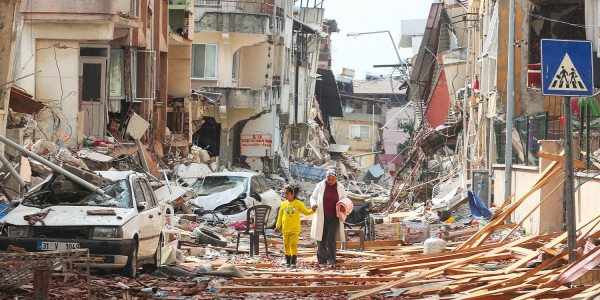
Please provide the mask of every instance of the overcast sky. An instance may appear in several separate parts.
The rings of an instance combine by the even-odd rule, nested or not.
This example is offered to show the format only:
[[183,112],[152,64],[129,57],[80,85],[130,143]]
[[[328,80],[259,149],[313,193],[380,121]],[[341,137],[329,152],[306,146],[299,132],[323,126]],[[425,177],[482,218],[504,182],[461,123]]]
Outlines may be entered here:
[[[366,35],[355,37],[347,37],[348,32],[364,32],[388,30],[392,33],[394,41],[398,46],[400,35],[400,20],[417,19],[427,19],[432,0],[324,0],[325,18],[337,20],[341,32],[332,34],[332,69],[335,75],[341,73],[343,67],[357,70],[355,79],[363,79],[367,71],[377,74],[390,74],[390,69],[373,68],[372,65],[395,64],[398,60],[389,37],[386,33]],[[405,49],[399,48],[401,58],[406,58],[412,56],[412,49]]]

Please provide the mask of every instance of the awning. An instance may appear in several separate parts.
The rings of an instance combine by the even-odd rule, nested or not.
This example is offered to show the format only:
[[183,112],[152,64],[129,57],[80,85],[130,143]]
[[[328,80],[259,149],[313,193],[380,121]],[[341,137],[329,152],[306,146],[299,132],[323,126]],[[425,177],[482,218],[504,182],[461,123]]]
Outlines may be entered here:
[[318,25],[314,24],[307,24],[295,19],[293,21],[293,29],[296,30],[311,34],[317,34],[321,37],[326,37],[329,35],[321,30],[323,29]]

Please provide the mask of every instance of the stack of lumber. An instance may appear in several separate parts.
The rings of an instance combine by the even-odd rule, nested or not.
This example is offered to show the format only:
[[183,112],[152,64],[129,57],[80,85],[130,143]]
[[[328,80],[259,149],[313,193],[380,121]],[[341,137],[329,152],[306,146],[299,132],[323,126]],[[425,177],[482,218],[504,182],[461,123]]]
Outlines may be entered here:
[[[501,237],[493,233],[511,228],[511,233],[522,224],[522,220],[516,223],[504,224],[508,218],[523,201],[541,187],[564,174],[557,159],[541,175],[528,192],[512,201],[509,197],[486,226],[461,243],[449,243],[446,252],[432,255],[422,254],[422,247],[416,246],[405,247],[383,241],[374,241],[367,244],[365,252],[339,251],[340,262],[335,270],[312,272],[278,272],[271,269],[255,269],[249,271],[259,277],[236,279],[220,288],[222,293],[237,292],[290,292],[317,293],[330,292],[332,297],[344,296],[350,299],[380,298],[382,293],[391,293],[396,298],[414,299],[435,295],[443,299],[526,299],[588,297],[600,294],[600,285],[593,282],[588,286],[578,284],[582,281],[576,281],[600,263],[600,247],[593,248],[581,256],[572,264],[568,264],[568,252],[565,248],[567,233],[559,232],[543,235],[530,235],[511,240],[506,238],[512,234]],[[577,248],[600,237],[600,214],[577,224]]]

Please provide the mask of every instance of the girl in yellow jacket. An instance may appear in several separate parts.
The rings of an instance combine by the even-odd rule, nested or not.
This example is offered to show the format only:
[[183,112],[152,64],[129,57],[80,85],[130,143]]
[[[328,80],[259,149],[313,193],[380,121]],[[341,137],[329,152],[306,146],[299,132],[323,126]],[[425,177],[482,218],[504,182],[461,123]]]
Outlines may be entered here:
[[302,201],[296,198],[299,188],[289,185],[285,187],[285,196],[286,200],[282,202],[279,210],[277,223],[275,231],[278,232],[280,228],[283,235],[286,260],[286,267],[296,268],[296,264],[298,243],[298,239],[301,229],[301,223],[300,214],[309,215],[313,214],[317,209],[309,210]]

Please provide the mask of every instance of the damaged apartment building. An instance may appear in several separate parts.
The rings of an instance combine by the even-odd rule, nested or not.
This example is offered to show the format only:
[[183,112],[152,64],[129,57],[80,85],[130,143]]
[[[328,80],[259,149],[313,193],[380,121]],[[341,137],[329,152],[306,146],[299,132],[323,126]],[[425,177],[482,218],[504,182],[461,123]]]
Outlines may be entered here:
[[158,153],[162,153],[162,147],[167,133],[166,124],[169,101],[167,83],[168,21],[168,4],[167,0],[63,1],[42,1],[22,0],[19,5],[15,34],[15,57],[13,67],[14,87],[19,90],[15,95],[27,95],[43,105],[35,115],[37,126],[34,139],[43,138],[59,145],[70,146],[81,144],[85,136],[103,140],[106,136],[122,137],[130,120],[140,120],[142,128],[149,128],[138,136]]
[[221,168],[242,165],[251,169],[271,171],[279,167],[281,158],[304,155],[309,147],[320,151],[328,144],[322,132],[322,122],[316,122],[320,113],[314,94],[321,38],[327,35],[322,31],[323,15],[322,1],[265,0],[249,1],[179,0],[44,1],[18,0],[13,31],[7,33],[13,35],[15,59],[10,62],[14,80],[12,99],[32,100],[39,108],[34,112],[36,124],[34,140],[42,138],[61,145],[70,146],[82,145],[84,138],[100,140],[111,137],[122,139],[131,136],[146,144],[160,157],[168,155],[188,155],[191,144],[203,148],[213,157],[217,157]]
[[285,161],[291,156],[303,156],[309,140],[320,136],[313,133],[321,130],[314,120],[318,113],[318,105],[314,96],[314,87],[318,77],[316,73],[321,35],[325,35],[322,30],[323,15],[322,2],[318,1],[267,0],[261,1],[221,1],[195,0],[194,5],[194,36],[189,57],[191,69],[183,74],[191,74],[189,81],[193,96],[204,99],[208,102],[200,127],[193,135],[193,144],[208,150],[211,156],[219,156],[220,167],[243,166],[253,169],[268,172],[279,168],[282,157]]
[[[528,192],[530,185],[563,149],[565,116],[563,110],[564,97],[542,95],[541,87],[541,39],[588,40],[593,43],[594,87],[598,89],[598,53],[600,14],[600,1],[516,0],[515,11],[515,41],[508,43],[509,1],[479,0],[462,1],[446,0],[432,4],[419,51],[414,60],[407,99],[415,109],[418,121],[406,162],[400,168],[391,196],[398,199],[408,196],[403,191],[408,187],[414,194],[444,205],[448,211],[465,199],[467,190],[477,192],[487,205],[501,205],[505,188],[505,160],[507,80],[514,77],[515,85],[514,98],[515,106],[512,139],[512,192],[520,196]],[[588,217],[597,210],[596,195],[600,189],[600,182],[594,177],[599,162],[598,121],[600,117],[597,97],[570,97],[572,113],[574,156],[579,161],[575,176],[576,223]],[[563,190],[563,177],[553,179],[525,201],[525,206],[515,210],[514,219],[529,218],[523,225],[527,231],[536,234],[562,230],[564,217]],[[515,47],[515,73],[508,74],[508,46]],[[526,215],[537,203],[541,209]]]

